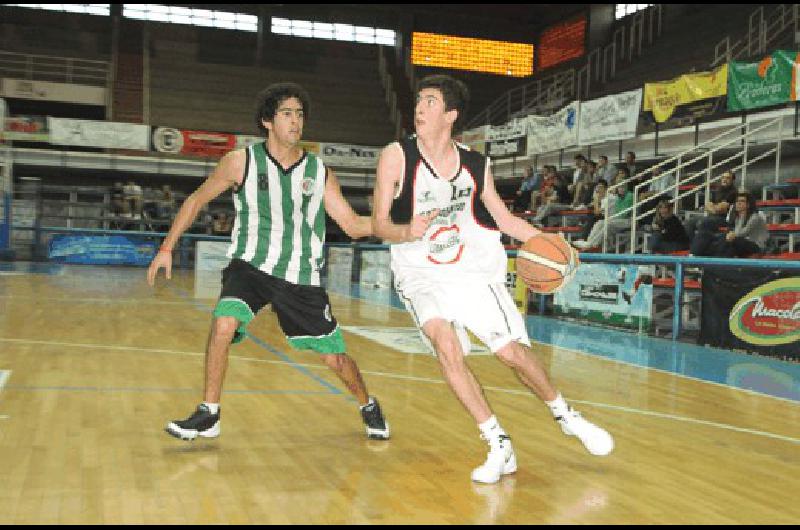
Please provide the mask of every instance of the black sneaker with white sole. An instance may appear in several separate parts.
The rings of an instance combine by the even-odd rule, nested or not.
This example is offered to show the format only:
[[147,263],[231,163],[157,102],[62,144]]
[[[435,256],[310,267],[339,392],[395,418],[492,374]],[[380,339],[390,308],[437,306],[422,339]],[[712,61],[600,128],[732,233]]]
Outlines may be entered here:
[[219,436],[220,432],[220,409],[216,414],[212,414],[205,404],[200,404],[192,415],[188,418],[184,420],[176,420],[168,424],[166,428],[166,432],[175,437],[184,440],[193,440],[197,437],[213,438]]
[[379,403],[375,398],[371,398],[371,401],[368,405],[361,407],[361,416],[366,427],[367,437],[371,439],[389,439],[390,435],[390,428],[383,415]]

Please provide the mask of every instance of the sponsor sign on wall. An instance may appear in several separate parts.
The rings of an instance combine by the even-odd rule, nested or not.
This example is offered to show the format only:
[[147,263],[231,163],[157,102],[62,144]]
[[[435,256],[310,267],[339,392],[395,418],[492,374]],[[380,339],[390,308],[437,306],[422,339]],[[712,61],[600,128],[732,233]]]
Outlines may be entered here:
[[47,123],[50,135],[50,143],[58,145],[139,150],[149,151],[149,135],[150,127],[146,125],[101,121],[84,120],[47,117]]
[[157,245],[156,241],[127,236],[84,236],[56,234],[50,239],[48,256],[51,260],[64,263],[103,265],[110,264],[147,266],[155,254]]
[[5,117],[3,130],[0,134],[0,138],[5,141],[49,142],[50,138],[49,131],[47,125],[47,118],[42,116],[15,116],[15,117]]
[[617,327],[640,330],[648,330],[652,322],[652,280],[653,270],[652,266],[624,266],[609,264],[584,264],[579,267],[573,280],[554,295],[554,311],[558,314]]
[[156,151],[167,153],[178,154],[208,158],[219,158],[236,147],[237,143],[236,136],[231,134],[203,131],[184,130],[166,127],[156,127],[153,131],[153,145]]
[[628,139],[635,136],[642,100],[642,88],[581,103],[579,117],[579,145],[586,146],[607,141]]
[[19,99],[34,100],[56,101],[98,106],[105,106],[106,90],[101,87],[73,84],[5,78],[0,78],[0,96]]
[[528,116],[528,125],[527,154],[531,156],[578,145],[578,122],[580,106],[579,101],[574,101],[551,116],[542,117],[538,116]]
[[324,143],[320,143],[319,155],[327,165],[332,166],[355,168],[375,168],[382,148],[378,147],[344,144]]

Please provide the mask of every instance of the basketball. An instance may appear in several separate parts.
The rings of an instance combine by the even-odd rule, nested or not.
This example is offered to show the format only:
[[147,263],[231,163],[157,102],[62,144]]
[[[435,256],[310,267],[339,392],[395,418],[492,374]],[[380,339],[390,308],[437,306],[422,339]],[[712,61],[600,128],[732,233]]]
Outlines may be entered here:
[[531,238],[523,244],[517,252],[516,265],[517,274],[534,293],[549,294],[556,292],[570,281],[576,272],[579,260],[575,251],[561,234],[541,233]]

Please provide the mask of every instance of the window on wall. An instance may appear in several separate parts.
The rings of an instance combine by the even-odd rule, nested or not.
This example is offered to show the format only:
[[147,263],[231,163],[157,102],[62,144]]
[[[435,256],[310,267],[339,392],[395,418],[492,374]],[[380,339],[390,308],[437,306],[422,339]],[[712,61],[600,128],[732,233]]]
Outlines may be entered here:
[[654,5],[655,4],[616,4],[616,19],[618,20],[636,12],[643,10]]
[[168,23],[173,23],[254,32],[258,31],[258,16],[220,11],[154,4],[123,4],[123,17],[127,18]]
[[8,7],[16,7],[49,10],[54,11],[76,13],[107,16],[110,15],[110,4],[3,4]]
[[300,37],[363,43],[392,46],[396,45],[396,36],[393,30],[345,24],[300,20],[293,20],[277,17],[272,17],[271,22],[272,33]]

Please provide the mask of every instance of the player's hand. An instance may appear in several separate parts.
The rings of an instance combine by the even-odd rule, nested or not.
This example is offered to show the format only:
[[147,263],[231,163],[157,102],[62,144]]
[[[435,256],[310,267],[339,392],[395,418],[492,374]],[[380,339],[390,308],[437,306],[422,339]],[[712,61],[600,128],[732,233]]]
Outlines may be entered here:
[[159,250],[153,259],[148,269],[147,278],[148,283],[151,287],[154,286],[155,280],[156,277],[160,268],[165,268],[166,279],[171,279],[172,259],[172,252]]
[[406,239],[409,241],[416,241],[422,238],[435,218],[438,216],[440,210],[436,209],[424,214],[414,216],[411,222],[407,227],[407,235]]

